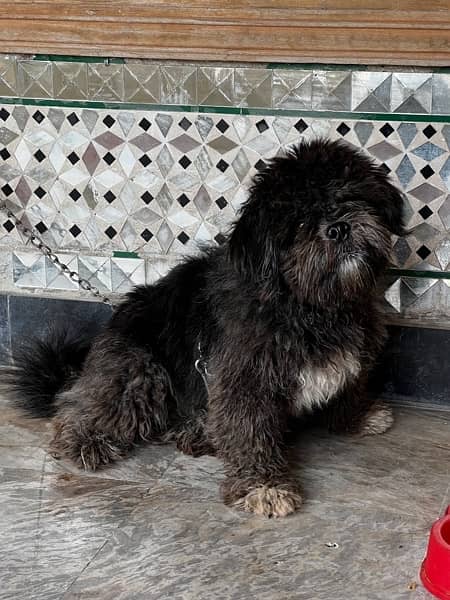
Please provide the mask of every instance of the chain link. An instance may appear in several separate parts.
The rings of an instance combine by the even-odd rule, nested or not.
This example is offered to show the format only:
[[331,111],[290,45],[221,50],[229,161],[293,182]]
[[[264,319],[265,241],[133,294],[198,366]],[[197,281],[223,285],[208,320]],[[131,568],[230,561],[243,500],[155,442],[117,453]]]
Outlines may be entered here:
[[82,278],[77,272],[72,270],[65,264],[59,258],[34,229],[28,227],[17,217],[12,212],[8,207],[6,202],[0,201],[0,210],[6,214],[9,219],[13,222],[18,231],[22,233],[30,242],[36,248],[54,264],[60,271],[68,276],[70,280],[78,284],[82,290],[90,292],[95,297],[99,299],[105,304],[114,309],[114,303],[107,297],[103,296],[99,289],[93,285],[86,279]]

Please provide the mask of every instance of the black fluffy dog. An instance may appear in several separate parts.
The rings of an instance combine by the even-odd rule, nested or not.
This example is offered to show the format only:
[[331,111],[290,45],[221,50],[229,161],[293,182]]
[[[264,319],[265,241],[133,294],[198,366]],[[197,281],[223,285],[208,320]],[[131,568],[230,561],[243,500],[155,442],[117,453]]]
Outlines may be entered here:
[[[222,487],[224,502],[267,516],[286,516],[302,503],[297,486],[289,474],[285,438],[290,418],[321,408],[331,430],[359,433],[383,433],[392,423],[391,410],[366,396],[366,378],[384,341],[385,331],[377,308],[376,279],[389,262],[392,234],[402,234],[402,197],[372,160],[342,143],[319,140],[302,144],[274,160],[254,178],[250,194],[226,243],[185,261],[154,285],[136,287],[114,313],[105,330],[90,343],[66,333],[53,334],[47,340],[31,343],[17,359],[11,385],[19,395],[21,404],[37,415],[54,415],[54,450],[86,469],[96,469],[126,456],[138,443],[174,439],[182,451],[195,455],[214,453],[225,462],[226,477]],[[196,361],[207,363],[207,387],[195,367]]]

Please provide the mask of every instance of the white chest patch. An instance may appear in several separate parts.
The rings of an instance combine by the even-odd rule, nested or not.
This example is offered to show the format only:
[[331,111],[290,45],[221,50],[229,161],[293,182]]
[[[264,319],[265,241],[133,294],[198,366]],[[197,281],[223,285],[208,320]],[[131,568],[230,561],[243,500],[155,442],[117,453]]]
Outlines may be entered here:
[[305,367],[298,376],[298,391],[295,398],[294,409],[296,414],[310,411],[326,403],[338,393],[343,388],[346,383],[355,379],[359,374],[361,367],[359,360],[348,352],[339,352],[334,355],[325,366],[320,367],[312,365]]

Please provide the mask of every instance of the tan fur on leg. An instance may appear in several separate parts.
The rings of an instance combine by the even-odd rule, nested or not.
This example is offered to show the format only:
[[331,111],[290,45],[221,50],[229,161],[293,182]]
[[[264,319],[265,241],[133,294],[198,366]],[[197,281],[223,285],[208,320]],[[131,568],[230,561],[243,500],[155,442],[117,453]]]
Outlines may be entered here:
[[300,506],[302,502],[301,496],[290,490],[285,489],[281,486],[271,487],[264,485],[253,489],[245,496],[234,503],[234,506],[243,509],[248,512],[267,517],[284,517],[296,511]]
[[382,434],[392,427],[394,420],[392,408],[384,403],[378,403],[372,407],[370,411],[366,416],[361,429],[361,435],[371,435]]

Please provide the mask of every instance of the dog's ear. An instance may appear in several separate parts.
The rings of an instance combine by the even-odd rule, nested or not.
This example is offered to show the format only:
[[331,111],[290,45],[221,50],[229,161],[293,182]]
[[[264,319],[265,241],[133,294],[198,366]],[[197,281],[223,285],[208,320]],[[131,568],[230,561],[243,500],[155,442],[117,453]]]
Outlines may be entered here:
[[405,220],[404,207],[405,200],[403,193],[388,181],[385,180],[380,186],[377,196],[378,196],[379,200],[378,208],[389,230],[394,234],[400,236],[407,234],[404,221]]
[[234,267],[244,279],[255,283],[266,290],[265,296],[276,291],[279,274],[279,254],[273,234],[273,228],[272,215],[265,204],[264,200],[259,201],[258,197],[250,197],[249,201],[245,204],[230,236],[228,243],[229,257]]

